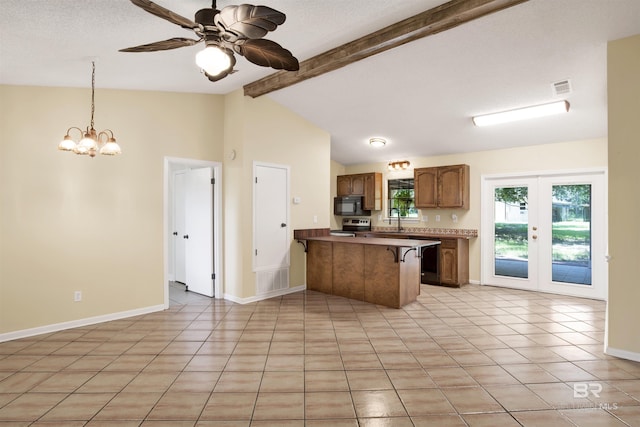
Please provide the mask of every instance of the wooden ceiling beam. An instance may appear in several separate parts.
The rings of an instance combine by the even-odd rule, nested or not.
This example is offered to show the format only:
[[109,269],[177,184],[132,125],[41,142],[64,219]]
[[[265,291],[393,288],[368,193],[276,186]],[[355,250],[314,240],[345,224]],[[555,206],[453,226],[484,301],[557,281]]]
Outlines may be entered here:
[[295,84],[300,82],[337,69],[371,56],[415,40],[453,28],[481,17],[522,3],[529,0],[452,0],[448,2],[406,19],[375,32],[325,52],[301,62],[299,71],[280,71],[244,86],[244,94],[254,98]]

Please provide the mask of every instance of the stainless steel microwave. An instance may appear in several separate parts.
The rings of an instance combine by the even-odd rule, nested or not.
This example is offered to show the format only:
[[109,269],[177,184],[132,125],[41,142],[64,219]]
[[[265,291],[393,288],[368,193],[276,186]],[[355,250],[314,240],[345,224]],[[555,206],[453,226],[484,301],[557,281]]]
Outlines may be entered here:
[[334,214],[344,216],[371,216],[371,210],[365,210],[362,208],[363,202],[363,197],[359,196],[346,196],[342,197],[334,197]]

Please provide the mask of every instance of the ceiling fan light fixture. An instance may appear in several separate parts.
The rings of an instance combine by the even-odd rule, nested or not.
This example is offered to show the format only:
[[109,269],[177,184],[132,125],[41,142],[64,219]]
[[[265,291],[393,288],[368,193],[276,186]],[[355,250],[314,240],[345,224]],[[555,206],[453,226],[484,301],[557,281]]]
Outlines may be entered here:
[[495,113],[477,116],[473,117],[474,124],[479,127],[505,123],[522,120],[569,112],[570,105],[568,101],[564,100],[550,103],[511,110]]
[[196,54],[196,64],[209,75],[216,76],[230,69],[233,65],[230,52],[215,45],[208,45],[207,47]]

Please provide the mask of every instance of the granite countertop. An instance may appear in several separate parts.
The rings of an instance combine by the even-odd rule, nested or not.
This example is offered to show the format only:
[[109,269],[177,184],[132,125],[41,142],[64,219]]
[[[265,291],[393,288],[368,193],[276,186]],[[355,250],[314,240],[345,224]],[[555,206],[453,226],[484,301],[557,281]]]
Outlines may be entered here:
[[397,236],[404,236],[399,239],[426,239],[433,238],[466,239],[477,238],[477,230],[466,230],[444,229],[421,229],[417,230],[413,229],[406,229],[400,232],[389,230],[377,230],[362,232],[356,232],[357,236],[371,235],[380,237],[381,238],[394,238]]
[[342,243],[375,245],[397,247],[414,247],[431,246],[439,244],[439,241],[423,240],[400,238],[399,239],[378,237],[354,237],[332,236],[309,236],[304,239],[307,240],[321,241]]

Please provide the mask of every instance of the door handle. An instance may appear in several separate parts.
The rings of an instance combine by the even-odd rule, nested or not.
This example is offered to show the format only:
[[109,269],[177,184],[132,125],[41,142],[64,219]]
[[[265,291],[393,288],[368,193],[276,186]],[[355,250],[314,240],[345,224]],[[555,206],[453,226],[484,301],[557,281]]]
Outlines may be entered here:
[[183,237],[184,239],[188,239],[189,237],[189,235],[184,235]]
[[279,225],[283,228],[286,227],[286,223],[281,223],[281,225]]

